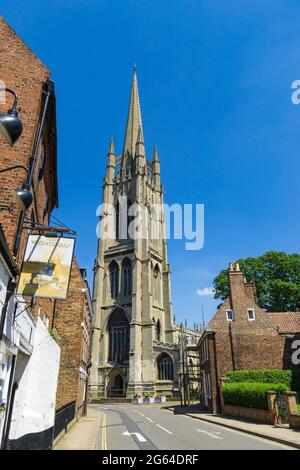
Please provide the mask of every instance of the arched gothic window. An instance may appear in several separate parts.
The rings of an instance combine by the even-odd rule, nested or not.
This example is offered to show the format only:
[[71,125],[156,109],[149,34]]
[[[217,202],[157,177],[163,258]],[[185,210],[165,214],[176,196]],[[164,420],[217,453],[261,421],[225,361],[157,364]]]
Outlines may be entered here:
[[126,296],[131,295],[132,291],[132,268],[130,260],[126,257],[123,261],[122,266],[122,275],[123,291],[123,295]]
[[[133,215],[129,215],[129,210],[132,205],[132,203],[129,198],[128,200],[127,198],[127,204],[126,206],[126,202],[122,202],[120,207],[119,201],[116,205],[115,208],[115,236],[116,240],[125,239],[130,239],[129,232],[129,227],[132,220],[134,220],[134,216]],[[127,206],[127,215],[125,212],[126,208]],[[127,227],[126,228],[125,223],[127,223]]]
[[158,303],[162,302],[161,301],[161,297],[160,288],[161,284],[160,279],[160,272],[159,267],[157,264],[154,269],[153,276],[153,294],[154,300]]
[[156,336],[157,342],[160,342],[161,338],[161,324],[159,318],[156,325]]
[[129,212],[132,205],[132,203],[128,198],[127,205],[127,239],[131,239],[129,229],[131,223],[134,219],[134,217],[133,215],[129,215]]
[[109,268],[110,276],[110,281],[111,297],[114,298],[118,297],[119,291],[119,268],[117,263],[115,262],[117,261],[112,261],[110,264]]
[[118,240],[120,236],[120,207],[118,202],[115,208],[115,236],[116,240]]
[[109,361],[116,363],[123,363],[129,361],[130,330],[130,326],[127,317],[122,309],[116,309],[111,315],[108,322],[109,342]]
[[174,375],[173,368],[173,362],[171,358],[168,354],[164,353],[163,353],[158,357],[157,361],[158,377],[159,380],[173,380]]

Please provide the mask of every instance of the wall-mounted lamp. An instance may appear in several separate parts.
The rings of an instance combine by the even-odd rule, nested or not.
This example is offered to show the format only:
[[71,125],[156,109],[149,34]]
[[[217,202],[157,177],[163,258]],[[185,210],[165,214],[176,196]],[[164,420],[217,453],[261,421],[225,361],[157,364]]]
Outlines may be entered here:
[[[12,194],[19,208],[24,212],[29,208],[33,201],[33,196],[29,189],[29,186],[25,184],[22,189],[18,189],[12,190]],[[23,165],[16,165],[3,169],[0,170],[0,174],[3,173],[16,169],[22,169],[27,172],[27,176],[29,173],[28,169]]]
[[21,189],[17,189],[12,191],[12,194],[18,206],[21,210],[25,212],[31,205],[33,201],[33,196],[32,194],[26,186],[25,186]]
[[15,144],[21,135],[23,130],[23,125],[21,121],[18,116],[17,106],[18,100],[17,96],[14,91],[8,88],[1,88],[0,92],[5,91],[13,95],[14,99],[13,107],[8,110],[6,114],[0,114],[0,132],[8,144],[12,146]]

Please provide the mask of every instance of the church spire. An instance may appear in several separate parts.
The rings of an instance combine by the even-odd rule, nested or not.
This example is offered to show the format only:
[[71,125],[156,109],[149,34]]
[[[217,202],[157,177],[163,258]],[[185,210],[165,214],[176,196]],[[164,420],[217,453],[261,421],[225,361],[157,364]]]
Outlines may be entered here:
[[128,114],[126,130],[124,144],[123,152],[123,156],[128,153],[133,157],[135,153],[135,147],[137,140],[139,129],[141,129],[141,134],[143,135],[142,127],[142,123],[139,98],[136,68],[134,65],[134,69],[132,83],[130,99]]

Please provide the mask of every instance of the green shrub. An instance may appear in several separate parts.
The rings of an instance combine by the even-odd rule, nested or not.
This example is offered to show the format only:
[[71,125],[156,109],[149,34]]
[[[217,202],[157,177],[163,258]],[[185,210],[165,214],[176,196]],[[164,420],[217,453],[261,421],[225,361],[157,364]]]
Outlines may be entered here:
[[290,390],[296,391],[300,391],[300,371],[284,370],[241,370],[239,371],[229,371],[226,376],[227,382],[248,382],[271,383],[279,383],[287,385]]
[[222,388],[222,392],[225,404],[235,405],[243,407],[261,409],[266,410],[268,409],[267,392],[271,390],[276,391],[278,395],[288,390],[288,386],[284,384],[245,382],[238,382],[234,383],[226,383]]

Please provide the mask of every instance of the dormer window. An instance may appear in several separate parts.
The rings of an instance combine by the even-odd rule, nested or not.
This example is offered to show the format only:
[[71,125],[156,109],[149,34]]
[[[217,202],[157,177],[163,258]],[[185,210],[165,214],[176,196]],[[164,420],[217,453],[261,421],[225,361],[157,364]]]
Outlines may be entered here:
[[249,309],[247,309],[248,320],[250,321],[254,321],[255,319],[255,312],[253,308]]
[[234,321],[234,315],[233,310],[229,309],[226,310],[226,315],[227,321]]

